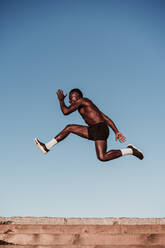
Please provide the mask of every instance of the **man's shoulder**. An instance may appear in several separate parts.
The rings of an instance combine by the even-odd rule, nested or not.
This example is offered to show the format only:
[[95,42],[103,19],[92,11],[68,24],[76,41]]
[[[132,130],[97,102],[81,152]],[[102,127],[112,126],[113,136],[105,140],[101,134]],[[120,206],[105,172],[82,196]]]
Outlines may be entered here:
[[92,103],[92,101],[88,98],[81,98],[82,103]]

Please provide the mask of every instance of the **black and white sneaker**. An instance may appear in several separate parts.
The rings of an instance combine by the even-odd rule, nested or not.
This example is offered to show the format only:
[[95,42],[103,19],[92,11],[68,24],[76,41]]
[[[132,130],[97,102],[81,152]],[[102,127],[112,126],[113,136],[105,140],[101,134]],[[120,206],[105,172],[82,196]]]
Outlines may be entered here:
[[47,149],[46,145],[38,140],[36,137],[34,140],[35,144],[40,151],[44,154],[45,154],[50,151],[48,150],[50,149]]
[[141,160],[144,158],[143,153],[141,151],[131,144],[130,144],[126,147],[132,149],[133,153],[133,155],[140,159]]

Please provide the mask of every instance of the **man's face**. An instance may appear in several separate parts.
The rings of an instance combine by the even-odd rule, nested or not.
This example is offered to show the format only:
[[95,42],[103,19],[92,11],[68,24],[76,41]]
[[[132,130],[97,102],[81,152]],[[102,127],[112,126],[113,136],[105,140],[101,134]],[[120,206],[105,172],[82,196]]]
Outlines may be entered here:
[[70,94],[69,97],[69,103],[72,104],[76,103],[76,101],[80,99],[80,95],[76,92],[74,92]]

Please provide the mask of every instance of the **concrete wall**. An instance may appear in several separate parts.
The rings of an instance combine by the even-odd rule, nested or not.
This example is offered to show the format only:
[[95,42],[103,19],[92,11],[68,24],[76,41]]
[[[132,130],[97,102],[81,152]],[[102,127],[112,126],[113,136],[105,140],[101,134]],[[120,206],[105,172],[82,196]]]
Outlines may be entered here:
[[50,218],[44,217],[40,218],[26,217],[14,217],[12,218],[0,218],[0,247],[15,247],[50,248],[54,247],[57,248],[80,248],[78,247],[87,248],[144,248],[148,247],[155,248],[165,248],[165,218]]

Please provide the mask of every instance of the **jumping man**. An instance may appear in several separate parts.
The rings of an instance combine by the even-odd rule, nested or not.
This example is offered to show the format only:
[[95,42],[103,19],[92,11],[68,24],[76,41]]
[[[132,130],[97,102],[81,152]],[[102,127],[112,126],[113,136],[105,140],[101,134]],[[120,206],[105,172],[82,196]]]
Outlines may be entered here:
[[72,89],[69,94],[69,100],[70,106],[66,106],[64,100],[67,94],[64,95],[62,90],[57,90],[57,94],[61,109],[64,115],[68,115],[77,110],[80,114],[88,126],[77,125],[75,124],[68,125],[55,137],[47,143],[43,143],[35,138],[35,143],[39,150],[44,154],[50,151],[51,148],[59,142],[66,138],[70,133],[72,133],[87,139],[95,141],[95,145],[97,157],[100,161],[107,161],[118,158],[125,155],[133,155],[142,160],[143,156],[142,152],[132,145],[128,145],[127,148],[118,150],[111,150],[107,151],[107,139],[109,135],[109,130],[108,126],[113,130],[116,136],[116,141],[118,140],[122,143],[126,141],[126,138],[122,134],[117,128],[113,121],[107,116],[99,110],[93,102],[87,98],[84,98],[82,92],[78,89]]

